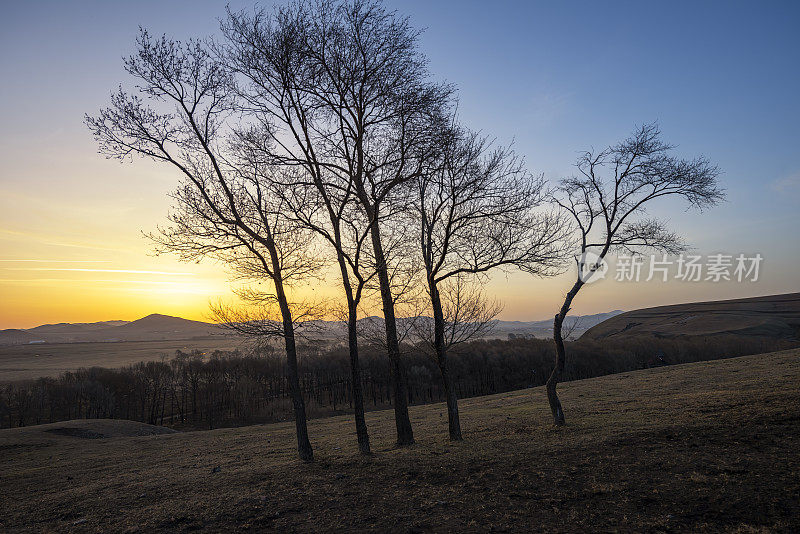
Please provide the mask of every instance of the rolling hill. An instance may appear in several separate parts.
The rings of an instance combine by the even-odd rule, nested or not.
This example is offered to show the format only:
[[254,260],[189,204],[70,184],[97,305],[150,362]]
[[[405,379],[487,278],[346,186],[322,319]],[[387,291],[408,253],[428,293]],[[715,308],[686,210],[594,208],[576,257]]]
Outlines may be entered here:
[[152,314],[134,321],[107,321],[91,323],[60,323],[43,325],[25,330],[18,329],[0,330],[0,345],[15,345],[39,342],[50,343],[72,343],[138,341],[181,340],[216,335],[224,333],[214,324],[158,314]]
[[105,321],[90,323],[65,323],[47,324],[28,329],[29,332],[42,335],[74,335],[78,333],[82,333],[95,331],[124,325],[129,323],[129,321],[115,320],[110,321]]
[[700,336],[739,336],[794,340],[800,339],[800,293],[786,294],[740,299],[683,304],[648,308],[626,312],[611,318],[587,330],[580,338],[599,340],[610,339],[619,340],[644,337],[673,338]]
[[222,330],[214,324],[157,314],[152,314],[145,317],[120,326],[113,327],[103,331],[103,332],[121,340],[132,341],[143,341],[177,339],[187,339],[197,337],[203,337],[216,334],[221,334]]

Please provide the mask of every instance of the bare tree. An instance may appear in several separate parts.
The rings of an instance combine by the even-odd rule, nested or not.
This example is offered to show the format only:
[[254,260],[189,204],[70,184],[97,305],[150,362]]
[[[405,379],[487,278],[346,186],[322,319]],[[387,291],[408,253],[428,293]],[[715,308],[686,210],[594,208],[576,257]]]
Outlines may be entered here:
[[[439,285],[439,291],[444,321],[444,331],[443,335],[445,354],[450,354],[452,348],[472,340],[486,337],[494,331],[497,322],[495,318],[502,310],[502,306],[498,301],[487,298],[477,282],[466,275],[460,274],[448,279]],[[436,351],[437,343],[435,323],[432,316],[421,315],[426,308],[422,308],[413,326],[414,334],[431,352],[434,357],[438,359]],[[430,298],[427,297],[427,309],[430,314]]]
[[369,436],[365,421],[364,400],[359,353],[358,311],[366,288],[375,275],[375,271],[369,269],[368,239],[370,234],[370,224],[355,202],[352,187],[339,188],[323,179],[321,175],[313,175],[310,184],[300,177],[283,190],[291,217],[323,238],[335,252],[346,303],[346,312],[342,318],[347,325],[348,343],[352,382],[352,392],[356,431],[359,449],[362,454],[370,454]]
[[[246,338],[255,349],[262,352],[272,349],[271,342],[276,339],[285,337],[285,333],[279,304],[273,292],[263,292],[248,286],[233,290],[241,303],[232,304],[219,301],[210,305],[211,317],[214,323],[227,330]],[[320,329],[319,321],[324,317],[328,308],[324,302],[304,300],[290,303],[294,325],[295,338],[308,338]]]
[[[413,344],[419,341],[419,327],[429,318],[422,315],[426,312],[425,299],[421,292],[417,273],[411,271],[410,265],[403,265],[401,269],[396,262],[387,261],[390,267],[390,281],[392,289],[393,303],[396,315],[396,334],[401,354],[405,355],[414,352]],[[367,316],[360,320],[361,325],[359,331],[361,338],[368,344],[384,352],[388,351],[385,322],[381,317]],[[380,293],[370,293],[370,298],[366,301],[368,305],[380,304]]]
[[[452,348],[472,340],[486,337],[492,333],[497,323],[495,318],[502,310],[502,306],[498,301],[487,298],[474,279],[468,279],[466,275],[458,275],[449,279],[439,287],[442,299],[445,324],[444,345],[446,354]],[[435,347],[435,336],[427,340],[429,345]],[[429,343],[434,340],[434,344]]]
[[[650,202],[663,197],[675,196],[683,198],[691,207],[701,210],[714,205],[725,197],[717,181],[720,171],[705,158],[681,159],[670,153],[674,147],[662,141],[660,131],[656,124],[648,124],[639,128],[628,138],[616,145],[597,152],[589,151],[582,154],[577,162],[578,175],[561,181],[553,193],[553,199],[577,224],[578,252],[576,259],[578,274],[559,311],[555,316],[553,334],[556,347],[555,366],[545,385],[555,425],[563,425],[565,421],[563,410],[556,392],[556,387],[565,365],[565,351],[562,326],[576,295],[596,271],[598,263],[604,259],[609,251],[620,250],[635,253],[645,248],[655,249],[667,253],[676,253],[686,248],[683,239],[669,230],[661,220],[643,217]],[[596,254],[589,259],[587,253]]]
[[375,0],[307,0],[278,9],[271,15],[259,10],[253,14],[230,13],[222,28],[231,45],[224,53],[227,61],[245,82],[239,87],[257,126],[253,134],[269,161],[299,169],[304,183],[313,185],[323,198],[336,190],[338,199],[331,213],[327,205],[328,228],[341,265],[348,262],[336,240],[334,219],[341,216],[337,211],[349,194],[366,219],[379,284],[394,386],[395,419],[399,446],[414,443],[408,412],[408,391],[402,368],[390,280],[381,228],[386,204],[392,205],[400,188],[416,177],[436,146],[431,141],[451,94],[451,88],[429,82],[425,59],[416,48],[418,34],[407,22]]
[[[556,214],[534,211],[542,197],[543,183],[526,172],[520,159],[507,148],[493,148],[486,138],[457,127],[450,127],[440,139],[442,149],[439,155],[416,180],[416,197],[414,201],[419,250],[424,265],[425,283],[433,316],[433,346],[447,398],[450,440],[462,440],[456,394],[447,362],[447,348],[455,342],[478,334],[489,318],[485,315],[490,311],[479,299],[463,299],[463,276],[482,276],[494,269],[516,267],[536,275],[554,274],[563,260],[564,228]],[[442,296],[441,285],[454,277],[458,280],[448,296],[455,299],[448,302]]]
[[317,270],[320,264],[307,250],[308,239],[302,235],[303,229],[282,216],[283,207],[273,193],[277,168],[252,157],[231,124],[231,115],[243,106],[234,89],[230,70],[212,54],[204,43],[192,40],[185,44],[165,38],[154,39],[144,29],[137,40],[137,53],[125,60],[125,69],[137,80],[136,90],[130,94],[121,88],[111,97],[111,105],[94,117],[86,116],[86,122],[100,144],[100,152],[109,157],[124,158],[137,155],[170,165],[181,173],[182,183],[174,195],[177,205],[171,217],[172,226],[163,230],[157,241],[162,249],[175,252],[187,259],[211,256],[221,259],[245,277],[270,280],[280,314],[300,456],[305,461],[313,461],[313,452],[308,438],[305,408],[298,377],[294,323],[286,286]]
[[571,336],[578,330],[580,329],[582,321],[580,317],[574,317],[570,323],[566,323],[566,322],[562,324],[562,337],[566,340],[570,340]]

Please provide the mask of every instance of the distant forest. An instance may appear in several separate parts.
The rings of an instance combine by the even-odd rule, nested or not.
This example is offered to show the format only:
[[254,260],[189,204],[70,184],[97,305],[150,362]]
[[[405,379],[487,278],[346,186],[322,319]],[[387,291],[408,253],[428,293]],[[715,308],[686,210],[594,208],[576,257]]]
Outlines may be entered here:
[[[52,378],[23,381],[0,386],[0,427],[17,427],[83,418],[105,418],[126,419],[184,429],[203,429],[293,420],[285,360],[280,351],[266,347],[253,352],[176,353],[170,360],[144,362],[118,369],[84,368]],[[565,379],[573,380],[658,366],[740,356],[790,348],[798,344],[790,341],[729,335],[673,339],[639,338],[616,341],[579,340],[569,343],[573,357],[566,364]],[[462,345],[452,356],[452,367],[459,398],[472,397],[543,385],[552,367],[554,348],[551,340],[529,339],[478,340]],[[349,413],[352,408],[352,389],[347,345],[307,344],[299,346],[301,384],[310,417]],[[444,401],[445,396],[435,359],[420,346],[403,346],[410,405]],[[391,408],[390,363],[381,347],[366,347],[361,361],[365,403],[370,410]]]

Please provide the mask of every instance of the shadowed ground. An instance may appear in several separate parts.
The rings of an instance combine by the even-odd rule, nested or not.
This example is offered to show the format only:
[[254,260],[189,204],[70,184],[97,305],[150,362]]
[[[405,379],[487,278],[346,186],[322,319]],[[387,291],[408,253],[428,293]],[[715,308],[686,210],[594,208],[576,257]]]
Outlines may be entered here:
[[[100,437],[75,431],[55,433],[42,428],[0,430],[0,530],[148,531],[245,528],[275,530],[510,531],[545,530],[758,531],[799,531],[800,521],[800,350],[645,370],[568,383],[560,386],[568,424],[563,429],[552,429],[544,391],[539,388],[461,401],[465,443],[448,443],[445,405],[411,407],[418,445],[405,449],[394,449],[391,411],[367,413],[375,455],[363,459],[357,453],[353,425],[347,416],[312,421],[309,428],[318,461],[310,466],[297,462],[291,424],[279,424],[200,432],[131,437]],[[84,429],[105,435],[102,426],[125,422],[92,422]],[[79,429],[81,423],[46,425]],[[136,424],[134,435],[146,431],[147,425]],[[117,427],[107,435],[124,435],[125,431]]]

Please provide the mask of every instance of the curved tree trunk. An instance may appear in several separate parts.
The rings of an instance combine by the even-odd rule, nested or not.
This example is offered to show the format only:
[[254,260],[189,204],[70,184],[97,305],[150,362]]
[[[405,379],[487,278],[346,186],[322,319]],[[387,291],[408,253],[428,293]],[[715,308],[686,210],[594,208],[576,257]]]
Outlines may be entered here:
[[446,396],[448,415],[449,436],[451,441],[459,441],[463,439],[461,431],[458,405],[458,401],[452,377],[449,371],[444,337],[445,323],[441,299],[435,282],[431,281],[429,287],[434,318],[434,345],[437,361],[441,374]]
[[332,205],[325,186],[318,173],[315,177],[315,184],[325,202],[329,217],[333,230],[333,243],[337,253],[337,258],[348,307],[348,317],[347,321],[349,354],[351,371],[351,386],[354,415],[357,437],[360,452],[367,455],[371,453],[368,431],[366,426],[362,383],[360,373],[357,321],[357,310],[361,297],[364,281],[357,273],[358,265],[357,260],[353,263],[354,275],[359,284],[354,294],[348,267],[347,259],[343,251],[341,231],[342,218],[341,213],[336,211]]
[[554,321],[553,336],[556,349],[555,362],[554,367],[546,383],[546,388],[548,399],[552,413],[553,421],[556,426],[561,426],[565,424],[565,419],[564,412],[556,391],[556,387],[563,373],[565,364],[565,347],[562,335],[562,330],[563,322],[569,311],[574,298],[584,283],[579,278],[567,294],[564,302],[558,314],[555,315]]

